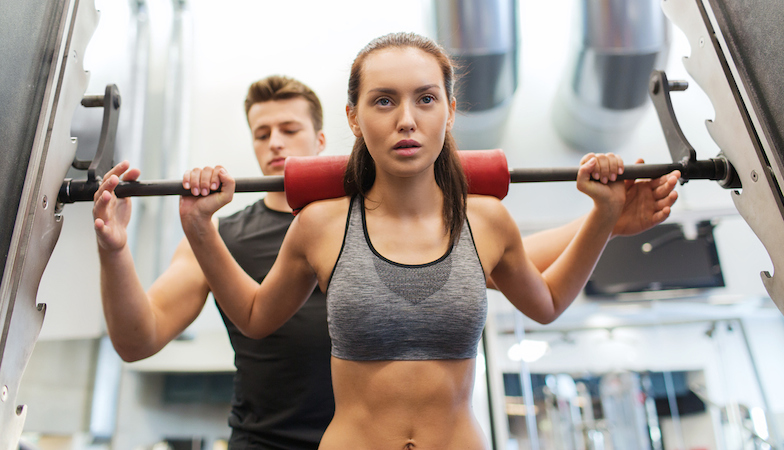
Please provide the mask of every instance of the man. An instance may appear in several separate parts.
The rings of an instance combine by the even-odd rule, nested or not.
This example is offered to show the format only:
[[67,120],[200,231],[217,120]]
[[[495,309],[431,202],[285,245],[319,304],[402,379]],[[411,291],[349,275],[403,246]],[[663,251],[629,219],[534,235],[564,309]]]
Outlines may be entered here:
[[[230,442],[230,448],[311,449],[316,447],[334,412],[329,363],[330,343],[327,329],[325,296],[317,290],[302,309],[277,332],[265,339],[255,340],[244,337],[227,318],[223,316],[235,353],[234,395],[229,423],[233,430]],[[95,198],[94,215],[101,266],[102,297],[108,332],[119,355],[126,361],[135,361],[155,354],[194,321],[204,306],[209,290],[206,280],[185,238],[177,247],[170,265],[145,293],[136,273],[126,239],[126,227],[130,217],[130,202],[111,195],[122,174],[125,181],[137,179],[140,172],[123,162],[107,173]],[[245,103],[255,154],[264,175],[282,175],[285,157],[318,155],[326,147],[322,124],[322,110],[319,98],[306,86],[291,78],[272,76],[250,85]],[[269,192],[264,199],[239,212],[218,222],[221,235],[244,270],[260,282],[272,265],[293,217],[283,192]]]
[[[307,302],[283,327],[262,340],[245,338],[222,313],[235,353],[235,388],[229,424],[233,429],[229,448],[278,449],[315,449],[334,412],[330,373],[330,343],[327,329],[325,296],[316,290]],[[102,297],[108,332],[119,355],[128,362],[143,359],[157,352],[193,322],[204,306],[210,288],[186,239],[180,243],[169,266],[145,293],[136,273],[127,243],[126,227],[130,218],[130,200],[117,198],[112,194],[121,177],[126,181],[138,179],[139,171],[124,161],[107,173],[95,198],[94,214],[101,266]],[[251,85],[245,103],[255,154],[264,175],[281,175],[286,156],[318,155],[326,146],[319,98],[298,80],[272,75]],[[240,212],[218,221],[219,232],[234,257],[243,269],[260,282],[272,265],[293,216],[282,192],[270,192],[263,199]],[[664,220],[678,195],[673,191],[678,173],[657,180],[628,183],[626,208],[615,229],[616,234],[635,234]],[[528,237],[524,240],[530,257],[541,270],[549,266],[571,240],[582,218],[567,225]],[[195,180],[182,180],[186,188],[195,184]]]

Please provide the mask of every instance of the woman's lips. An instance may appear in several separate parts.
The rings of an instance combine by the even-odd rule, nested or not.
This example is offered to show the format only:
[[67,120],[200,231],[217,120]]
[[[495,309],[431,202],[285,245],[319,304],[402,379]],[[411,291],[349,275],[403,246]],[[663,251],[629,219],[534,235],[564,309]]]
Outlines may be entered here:
[[393,148],[397,154],[405,156],[409,156],[414,154],[418,152],[421,147],[420,143],[414,140],[400,140]]

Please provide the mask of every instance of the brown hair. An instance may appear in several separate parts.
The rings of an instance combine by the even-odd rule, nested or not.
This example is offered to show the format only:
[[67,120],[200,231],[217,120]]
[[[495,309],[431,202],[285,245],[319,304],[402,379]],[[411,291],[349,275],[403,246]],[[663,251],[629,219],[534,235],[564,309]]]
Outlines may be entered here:
[[321,104],[317,95],[307,86],[303,83],[299,81],[289,77],[277,75],[273,75],[255,82],[249,87],[245,102],[245,111],[247,116],[253,104],[263,102],[296,98],[304,98],[309,104],[313,125],[316,132],[321,131],[323,126],[323,113]]
[[[457,146],[451,133],[447,130],[442,150],[434,163],[435,180],[443,193],[443,214],[445,227],[452,243],[456,242],[466,217],[467,183],[457,152]],[[435,58],[442,71],[448,101],[452,101],[454,97],[455,75],[454,64],[443,48],[431,39],[412,33],[393,33],[376,38],[360,51],[352,64],[348,88],[348,107],[354,109],[358,103],[363,63],[368,55],[375,51],[387,48],[399,48],[410,47],[422,50]],[[359,194],[364,196],[372,186],[375,180],[375,165],[363,137],[358,137],[355,141],[344,177],[344,189],[349,196]]]

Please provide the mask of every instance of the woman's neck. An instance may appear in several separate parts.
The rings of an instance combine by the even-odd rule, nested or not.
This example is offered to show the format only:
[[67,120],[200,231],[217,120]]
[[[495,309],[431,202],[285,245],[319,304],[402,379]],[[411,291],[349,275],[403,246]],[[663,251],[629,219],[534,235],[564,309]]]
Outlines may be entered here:
[[366,194],[366,208],[371,209],[378,209],[388,214],[404,216],[409,215],[420,216],[432,213],[440,214],[443,207],[443,193],[436,183],[434,175],[430,174],[406,178],[399,178],[377,173],[373,186]]

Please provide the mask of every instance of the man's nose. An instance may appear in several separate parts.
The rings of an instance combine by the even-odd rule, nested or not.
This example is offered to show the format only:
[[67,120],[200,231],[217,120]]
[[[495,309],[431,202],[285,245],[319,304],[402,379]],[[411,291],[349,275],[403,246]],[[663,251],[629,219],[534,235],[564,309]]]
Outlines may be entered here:
[[283,133],[279,130],[273,129],[270,133],[270,148],[274,150],[279,150],[283,148],[284,144]]

